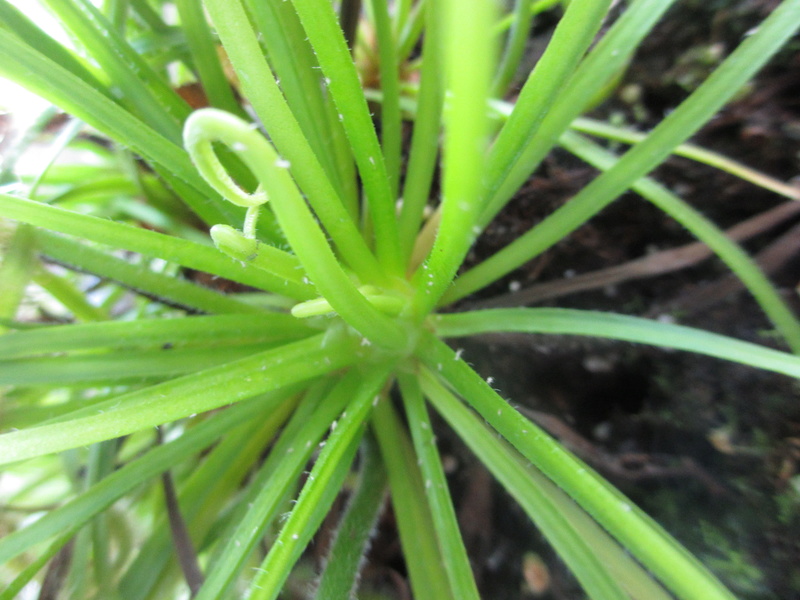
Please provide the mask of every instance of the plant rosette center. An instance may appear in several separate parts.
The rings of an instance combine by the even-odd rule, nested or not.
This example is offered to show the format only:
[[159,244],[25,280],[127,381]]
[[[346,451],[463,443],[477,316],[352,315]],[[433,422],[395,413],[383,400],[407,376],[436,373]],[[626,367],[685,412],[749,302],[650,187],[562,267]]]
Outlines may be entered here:
[[359,348],[358,353],[362,359],[383,362],[387,360],[408,358],[413,355],[420,340],[422,329],[434,330],[432,326],[427,324],[427,319],[421,326],[411,318],[412,297],[410,293],[394,289],[385,289],[369,284],[357,288],[367,302],[383,315],[389,317],[405,334],[404,345],[386,345],[381,338],[371,338],[363,335],[343,320],[325,297],[319,297],[299,303],[291,308],[291,314],[297,318],[305,320],[313,327],[318,327],[328,332],[329,336],[347,335],[355,339]]

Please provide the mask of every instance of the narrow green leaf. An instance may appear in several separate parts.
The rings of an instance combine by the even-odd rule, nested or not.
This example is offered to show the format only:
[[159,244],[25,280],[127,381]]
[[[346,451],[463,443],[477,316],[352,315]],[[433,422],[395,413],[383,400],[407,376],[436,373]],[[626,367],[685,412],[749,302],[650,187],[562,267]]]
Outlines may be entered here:
[[257,344],[227,345],[222,353],[219,347],[180,349],[130,350],[87,355],[26,358],[0,361],[0,385],[27,386],[31,385],[62,386],[75,384],[84,385],[106,383],[110,385],[133,381],[170,378],[207,369],[261,352],[277,344]]
[[[678,145],[674,150],[675,155],[684,157],[726,172],[736,177],[750,182],[758,186],[793,200],[800,200],[800,190],[795,186],[783,182],[756,170],[715,151],[689,143]],[[610,140],[631,144],[637,143],[645,138],[647,134],[626,127],[622,127],[589,118],[580,117],[574,120],[571,125],[571,130]]]
[[[225,507],[237,493],[262,453],[269,444],[276,431],[282,426],[297,406],[296,398],[287,398],[277,407],[262,412],[257,419],[252,419],[229,429],[223,438],[201,463],[191,471],[187,480],[180,485],[179,495],[181,512],[189,527],[191,535],[201,549],[203,540],[217,522]],[[159,582],[169,578],[170,558],[176,577],[178,572],[174,559],[174,550],[165,514],[152,526],[152,535],[138,547],[134,561],[126,570],[118,586],[120,596],[125,600],[139,600],[154,596],[153,589]]]
[[330,92],[351,145],[361,178],[376,233],[375,240],[377,254],[382,263],[392,274],[399,275],[403,272],[399,252],[399,241],[395,213],[396,197],[392,194],[389,177],[361,84],[346,42],[331,3],[326,0],[293,0],[293,4],[316,54]]
[[392,196],[396,198],[399,188],[401,140],[401,118],[399,102],[399,67],[396,44],[392,30],[388,4],[382,0],[372,0],[372,7],[375,17],[376,35],[379,54],[379,65],[381,90],[383,98],[381,105],[381,142],[387,175],[389,179]]
[[[101,594],[108,595],[111,587],[110,566],[110,543],[108,525],[108,514],[98,514],[88,525],[92,554],[92,574],[94,582]],[[88,487],[95,485],[109,475],[114,470],[118,448],[118,444],[116,440],[111,440],[90,446],[85,466],[85,475],[82,483]]]
[[[3,292],[0,296],[0,317],[7,319],[12,319],[16,316],[18,307],[24,296],[25,290],[37,261],[35,253],[35,233],[32,227],[22,224],[17,227],[8,243],[8,246],[2,249],[2,262],[0,266],[0,281],[3,281]],[[5,327],[0,327],[0,334],[4,331]]]
[[331,431],[288,518],[250,585],[250,600],[273,600],[278,597],[290,570],[318,528],[343,482],[365,429],[370,412],[381,391],[393,365],[372,365],[368,372],[363,372],[354,394],[340,418],[331,425]]
[[[486,109],[492,73],[494,55],[491,36],[485,23],[494,21],[494,3],[484,0],[474,3],[470,10],[465,11],[459,2],[452,0],[443,4],[444,68],[449,96],[447,108],[444,114],[445,130],[443,161],[441,217],[435,241],[429,257],[413,278],[415,289],[414,305],[415,317],[422,318],[435,306],[454,278],[468,250],[476,238],[474,226],[481,209],[480,197],[489,127],[488,115]],[[469,70],[462,67],[465,63],[470,65]]]
[[51,559],[57,555],[62,549],[67,544],[72,540],[78,527],[72,526],[63,535],[52,542],[50,546],[25,568],[17,576],[0,594],[0,600],[14,600],[19,598],[23,589]]
[[[578,66],[572,77],[548,107],[547,113],[515,161],[501,185],[491,193],[479,224],[484,227],[497,213],[536,169],[540,162],[555,146],[560,135],[578,115],[584,111],[588,100],[597,96],[604,88],[625,66],[640,43],[667,9],[673,4],[674,0],[633,0],[622,14]],[[536,1],[531,7],[542,4]]]
[[[705,217],[663,186],[648,178],[644,178],[632,184],[632,188],[684,226],[698,239],[708,245],[742,281],[794,351],[800,354],[800,323],[780,295],[760,269],[735,242],[729,239],[726,234]],[[573,132],[567,131],[562,137],[561,144],[568,150],[594,166],[605,170],[610,168],[616,163],[616,157],[595,144]]]
[[425,15],[427,11],[427,6],[433,6],[434,2],[427,0],[419,0],[414,6],[405,25],[401,29],[399,26],[399,19],[397,28],[398,32],[398,60],[401,62],[409,60],[412,53],[420,40],[424,29]]
[[[64,208],[77,204],[84,204],[101,200],[107,201],[108,198],[117,195],[134,195],[138,190],[138,186],[126,175],[118,172],[114,172],[106,176],[93,176],[62,192],[47,197],[48,204],[57,204]],[[33,194],[27,195],[34,198]]]
[[377,443],[368,432],[362,443],[361,462],[358,481],[339,524],[333,541],[328,552],[324,570],[320,578],[315,596],[316,600],[325,600],[335,598],[349,598],[355,595],[359,581],[359,575],[369,548],[370,537],[373,535],[377,519],[386,498],[387,484],[387,476],[378,451]]
[[0,53],[9,56],[14,56],[16,60],[0,62],[0,75],[16,82],[133,150],[152,163],[199,216],[210,225],[240,221],[241,210],[229,205],[223,205],[217,196],[200,178],[184,150],[172,142],[76,76],[6,31],[0,31]]
[[516,500],[555,548],[558,553],[589,591],[592,598],[608,595],[619,597],[621,586],[634,598],[642,600],[668,600],[672,597],[621,547],[567,495],[494,433],[470,411],[441,386],[433,374],[427,372],[424,376],[423,386],[439,410],[481,460]]
[[118,437],[153,426],[217,408],[330,372],[347,365],[356,360],[352,341],[343,338],[324,340],[322,335],[290,344],[229,363],[123,395],[82,411],[77,411],[58,423],[0,435],[0,465]]
[[203,316],[94,323],[46,326],[0,336],[0,359],[84,350],[101,349],[121,349],[139,347],[154,348],[217,347],[235,344],[269,343],[305,337],[316,331],[308,328],[306,323],[286,314],[276,313],[259,314]]
[[[395,3],[394,12],[395,30],[394,34],[399,37],[399,32],[405,28],[411,11],[411,4],[413,4],[412,0],[399,0]],[[418,4],[425,2],[422,0],[422,2],[418,2]]]
[[513,111],[497,137],[487,160],[485,185],[490,194],[504,181],[528,142],[536,131],[560,92],[575,71],[577,65],[592,42],[608,11],[612,0],[572,0],[567,6],[565,14],[560,20],[548,45],[522,89]]
[[425,489],[439,545],[442,553],[447,559],[444,564],[454,596],[460,599],[480,599],[467,552],[459,530],[458,522],[442,464],[441,458],[437,450],[431,421],[427,411],[419,382],[415,376],[401,375],[399,381],[407,417],[420,467],[425,483]]
[[142,21],[152,30],[158,32],[164,32],[169,27],[162,18],[150,5],[148,0],[129,0],[131,7]]
[[52,12],[59,17],[59,22],[69,29],[96,61],[103,73],[109,77],[111,84],[121,90],[124,98],[135,110],[137,116],[172,142],[177,144],[180,139],[180,122],[190,113],[190,108],[172,89],[130,46],[97,8],[88,0],[43,0]]
[[209,445],[231,428],[275,408],[290,395],[290,390],[271,393],[266,396],[221,412],[192,428],[173,441],[156,447],[101,480],[85,492],[24,528],[0,539],[0,564],[12,559],[36,544],[61,533],[66,529],[85,522],[104,510],[114,502],[137,486],[171,467]]
[[[352,398],[358,386],[359,378],[357,371],[351,370],[337,382],[332,391],[329,382],[323,382],[310,389],[259,470],[234,516],[232,524],[222,537],[225,541],[209,569],[206,581],[197,596],[197,600],[222,600],[228,597],[226,592],[263,535],[268,525],[273,522],[288,494],[332,422]],[[138,595],[125,600],[142,600]]]
[[205,17],[201,0],[177,0],[176,5],[182,25],[182,29],[193,58],[194,65],[198,72],[199,78],[210,105],[227,111],[244,118],[246,114],[234,97],[233,90],[224,73],[212,34]]
[[33,273],[33,281],[43,289],[56,300],[74,316],[75,320],[87,322],[105,320],[109,318],[108,312],[101,307],[94,306],[80,289],[66,277],[58,275],[38,264]]
[[104,8],[109,20],[120,34],[124,34],[126,28],[130,4],[130,0],[107,0]]
[[37,231],[36,236],[38,245],[42,253],[59,263],[80,271],[92,273],[102,278],[106,278],[119,283],[137,292],[155,299],[168,305],[176,306],[192,312],[225,313],[257,313],[262,309],[182,279],[153,271],[145,264],[133,264],[87,245],[79,243],[65,237],[44,231]]
[[448,574],[444,567],[445,559],[435,537],[433,520],[427,500],[423,481],[412,444],[406,432],[405,425],[391,404],[385,399],[379,402],[373,411],[372,424],[388,474],[392,503],[414,598],[418,600],[457,600],[448,582]]
[[531,9],[529,0],[514,0],[514,6],[511,15],[512,19],[510,29],[501,60],[494,79],[492,92],[494,97],[503,97],[516,74],[520,66],[530,34],[533,13]]
[[14,34],[29,45],[37,49],[51,60],[81,79],[91,87],[111,99],[111,95],[107,89],[78,59],[75,55],[42,31],[26,16],[6,0],[0,0],[0,21],[9,33]]
[[268,58],[288,104],[332,184],[336,187],[338,195],[354,222],[358,222],[356,177],[352,153],[332,102],[326,95],[319,65],[297,14],[290,2],[279,0],[258,1],[246,0],[246,5],[260,34],[260,40],[267,49]]
[[285,252],[264,244],[258,246],[259,260],[269,261],[273,268],[272,273],[246,268],[215,248],[152,231],[83,214],[9,195],[0,194],[0,214],[6,217],[47,229],[76,236],[95,242],[124,249],[178,264],[263,289],[302,299],[313,298],[313,292],[308,284],[303,284],[297,278],[302,276],[301,265],[295,257]]
[[641,318],[603,312],[553,308],[511,308],[486,310],[437,316],[433,321],[438,335],[445,337],[456,337],[491,332],[517,332],[593,336],[648,344],[661,347],[678,349],[716,357],[795,377],[800,377],[800,357],[755,344],[693,328]]
[[[434,3],[425,12],[425,27],[426,33],[423,43],[418,103],[414,115],[414,124],[402,196],[403,200],[399,220],[399,235],[402,246],[403,260],[408,263],[426,207],[431,197],[431,187],[439,153],[439,143],[444,96],[444,90],[441,43],[443,24],[438,3]],[[407,270],[415,269],[416,264],[407,264]]]

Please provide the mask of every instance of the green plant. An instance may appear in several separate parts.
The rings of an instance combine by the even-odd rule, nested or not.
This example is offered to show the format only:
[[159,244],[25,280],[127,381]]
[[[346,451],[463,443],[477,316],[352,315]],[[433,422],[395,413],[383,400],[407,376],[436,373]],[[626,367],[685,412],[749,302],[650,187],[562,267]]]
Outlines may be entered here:
[[[489,102],[506,87],[524,47],[532,12],[554,3],[517,1],[508,21],[499,20],[491,2],[426,1],[365,2],[367,35],[346,37],[329,0],[176,0],[179,25],[169,25],[158,10],[171,3],[107,1],[103,12],[87,0],[45,0],[79,48],[60,46],[5,0],[0,0],[0,50],[16,60],[0,63],[0,74],[25,85],[114,142],[109,146],[74,139],[81,126],[68,129],[53,148],[90,151],[95,164],[43,164],[21,193],[0,195],[0,215],[18,222],[4,258],[0,382],[6,388],[0,461],[26,485],[7,501],[30,501],[56,481],[59,506],[0,540],[0,560],[16,578],[1,598],[12,598],[54,555],[71,564],[67,581],[73,598],[152,598],[178,594],[184,579],[196,598],[275,598],[354,468],[357,482],[320,580],[317,598],[346,598],[351,592],[388,485],[415,598],[477,598],[477,593],[433,435],[428,404],[441,415],[525,510],[593,598],[731,598],[718,580],[647,516],[521,414],[441,340],[491,331],[538,332],[606,337],[699,352],[792,376],[800,375],[800,359],[786,353],[693,329],[626,316],[564,309],[515,309],[446,313],[442,309],[495,281],[563,238],[630,187],[664,210],[712,248],[746,284],[792,349],[800,350],[800,326],[768,281],[740,249],[703,217],[646,175],[715,114],[800,26],[800,0],[785,0],[672,115],[619,158],[570,129],[575,119],[618,73],[671,1],[634,0],[594,46],[611,0],[572,0],[514,106]],[[499,253],[456,277],[475,239],[556,144],[603,171],[562,208]],[[31,277],[70,310],[76,323],[43,326],[14,320],[23,291]],[[167,64],[195,75],[213,108],[192,113],[166,75]],[[379,69],[380,89],[363,89],[347,39]],[[180,275],[189,268],[249,287],[225,295]],[[255,121],[238,101],[216,48],[218,37]],[[149,533],[139,536],[112,505],[123,497]],[[496,22],[513,24],[494,80]],[[414,130],[403,169],[401,111],[413,113]],[[104,282],[105,297],[98,302],[74,272],[94,274]],[[431,192],[441,135],[440,203]],[[366,96],[380,103],[379,139]],[[358,14],[360,2],[341,1],[341,15]],[[152,491],[162,474],[165,504]],[[40,255],[70,270],[47,270]],[[418,70],[418,87],[400,77]],[[127,289],[136,299],[118,308]],[[178,551],[173,559],[168,522]]]

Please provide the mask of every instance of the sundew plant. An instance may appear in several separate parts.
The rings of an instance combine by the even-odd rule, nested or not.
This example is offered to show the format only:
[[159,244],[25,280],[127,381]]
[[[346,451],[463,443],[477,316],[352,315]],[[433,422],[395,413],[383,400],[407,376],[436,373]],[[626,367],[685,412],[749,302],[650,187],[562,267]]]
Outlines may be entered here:
[[[294,578],[314,582],[307,594],[320,599],[350,598],[356,591],[377,516],[388,502],[394,512],[410,587],[416,599],[479,598],[436,443],[432,415],[454,431],[522,508],[593,599],[732,599],[719,580],[648,516],[522,414],[464,360],[456,338],[489,332],[541,333],[603,337],[700,353],[797,377],[800,360],[792,354],[682,326],[615,314],[550,307],[459,311],[457,302],[497,281],[561,240],[630,188],[671,216],[714,251],[747,286],[791,351],[800,351],[799,323],[755,264],[713,224],[648,175],[734,96],[800,27],[800,0],[784,0],[676,110],[619,156],[578,130],[576,119],[615,82],[638,46],[673,1],[632,0],[610,14],[612,0],[518,1],[504,11],[490,0],[289,0],[41,0],[66,35],[45,33],[22,9],[0,0],[0,74],[41,96],[70,116],[27,172],[6,161],[0,206],[3,234],[0,358],[2,501],[13,508],[0,517],[1,599],[34,589],[49,597],[142,600],[150,598],[278,598]],[[600,175],[542,222],[473,268],[461,268],[471,246],[553,148],[558,146],[598,169]],[[552,38],[512,104],[502,101],[519,66],[535,13],[555,7],[561,16]],[[295,567],[343,490],[348,499],[320,574],[299,573]],[[48,309],[31,318],[30,281],[49,293]],[[50,121],[51,109],[18,144],[24,147]]]

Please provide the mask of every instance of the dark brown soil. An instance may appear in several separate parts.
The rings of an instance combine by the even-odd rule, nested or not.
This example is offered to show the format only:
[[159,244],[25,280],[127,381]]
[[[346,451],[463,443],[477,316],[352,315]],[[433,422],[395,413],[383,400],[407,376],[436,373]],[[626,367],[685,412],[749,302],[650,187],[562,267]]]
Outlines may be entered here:
[[[800,497],[789,481],[800,469],[800,408],[797,383],[787,378],[699,356],[625,344],[566,338],[498,336],[464,343],[465,356],[483,375],[493,377],[497,388],[535,416],[653,516],[713,570],[742,599],[800,599]],[[618,92],[596,111],[600,118],[617,117],[645,131],[690,93],[709,70],[778,3],[766,0],[684,1],[678,3],[644,44]],[[456,468],[452,482],[462,491],[461,504],[485,598],[583,598],[575,583],[519,509],[495,483],[490,495],[485,494],[485,474],[456,442],[449,442]],[[727,275],[724,265],[713,259],[669,274],[549,299],[538,305],[586,308],[662,318],[781,348],[762,312],[746,292],[722,284]],[[796,42],[780,54],[732,105],[695,137],[694,141],[787,181],[798,173],[800,150],[800,61]],[[694,240],[677,223],[632,193],[622,198],[567,239],[478,296],[465,301],[463,308],[508,291],[617,265]],[[654,175],[722,227],[729,228],[786,200],[774,194],[690,161],[674,158]],[[472,259],[478,261],[507,244],[577,192],[595,173],[566,155],[557,153],[547,161],[476,245]],[[796,310],[800,255],[792,251],[770,276]],[[796,217],[745,244],[755,254],[777,241],[798,222]],[[540,556],[550,579],[538,596],[529,589],[544,577],[535,559],[520,560],[526,552]],[[525,583],[523,567],[533,582]]]

